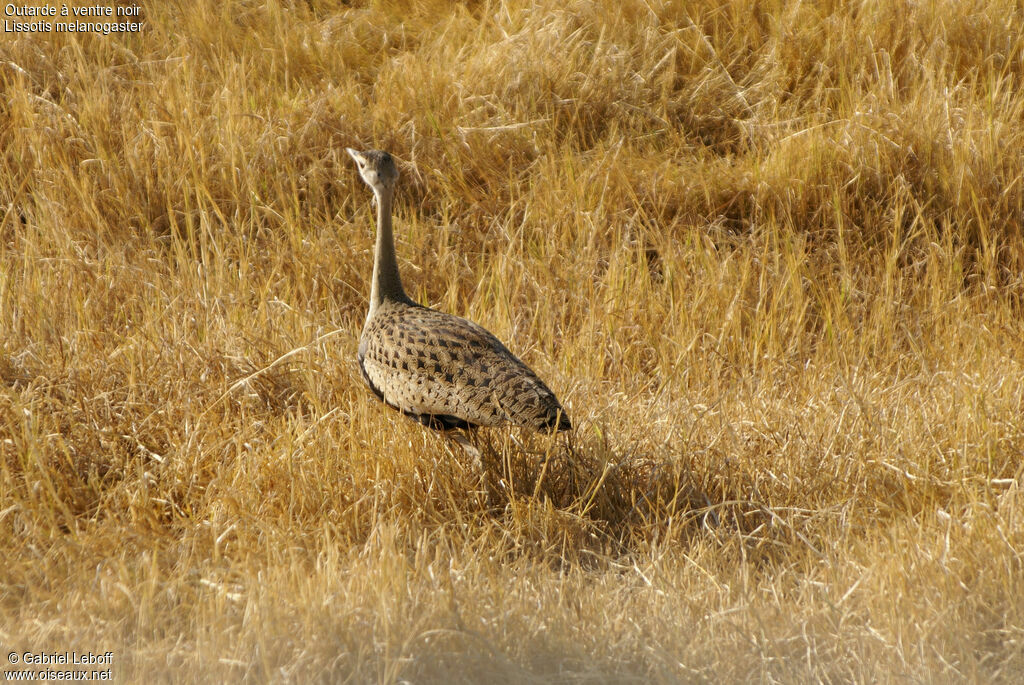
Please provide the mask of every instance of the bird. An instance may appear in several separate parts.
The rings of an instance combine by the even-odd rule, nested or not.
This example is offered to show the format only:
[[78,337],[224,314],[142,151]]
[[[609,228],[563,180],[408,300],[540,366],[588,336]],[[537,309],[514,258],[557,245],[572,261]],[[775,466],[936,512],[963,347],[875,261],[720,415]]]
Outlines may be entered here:
[[495,336],[481,326],[463,318],[418,304],[407,296],[402,284],[395,251],[392,222],[392,205],[399,172],[392,155],[382,150],[361,151],[345,148],[358,167],[361,178],[373,190],[377,211],[377,230],[368,309],[358,346],[358,362],[362,377],[379,401],[430,428],[441,431],[510,425],[548,432],[568,431],[572,429],[570,418],[548,386]]

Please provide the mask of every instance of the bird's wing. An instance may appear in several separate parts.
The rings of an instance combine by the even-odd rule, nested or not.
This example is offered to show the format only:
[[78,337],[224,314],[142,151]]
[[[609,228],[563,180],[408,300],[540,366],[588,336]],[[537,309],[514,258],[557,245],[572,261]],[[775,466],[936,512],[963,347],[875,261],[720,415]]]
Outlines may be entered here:
[[434,427],[450,427],[470,425],[492,426],[509,423],[537,428],[569,428],[569,422],[553,392],[520,360],[486,329],[464,319],[424,307],[404,305],[379,311],[364,329],[360,345],[360,364],[368,384],[388,404]]

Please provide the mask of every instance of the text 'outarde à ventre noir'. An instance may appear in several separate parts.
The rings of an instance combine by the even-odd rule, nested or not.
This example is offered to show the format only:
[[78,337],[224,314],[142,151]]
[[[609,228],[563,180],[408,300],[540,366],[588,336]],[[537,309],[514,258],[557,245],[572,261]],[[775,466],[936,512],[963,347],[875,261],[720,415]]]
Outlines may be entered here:
[[[126,32],[137,32],[142,30],[143,22],[136,21],[140,15],[140,7],[133,5],[112,7],[99,5],[82,7],[62,5],[31,6],[9,3],[3,6],[3,33],[76,32],[96,32],[104,34]],[[101,21],[105,19],[115,19],[115,21]]]

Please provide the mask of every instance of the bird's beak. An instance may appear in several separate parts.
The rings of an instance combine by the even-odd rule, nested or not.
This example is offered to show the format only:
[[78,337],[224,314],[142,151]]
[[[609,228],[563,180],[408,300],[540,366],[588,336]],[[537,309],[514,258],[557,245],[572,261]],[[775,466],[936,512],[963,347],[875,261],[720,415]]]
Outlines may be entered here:
[[358,163],[364,161],[364,156],[358,151],[354,149],[346,147],[347,153]]

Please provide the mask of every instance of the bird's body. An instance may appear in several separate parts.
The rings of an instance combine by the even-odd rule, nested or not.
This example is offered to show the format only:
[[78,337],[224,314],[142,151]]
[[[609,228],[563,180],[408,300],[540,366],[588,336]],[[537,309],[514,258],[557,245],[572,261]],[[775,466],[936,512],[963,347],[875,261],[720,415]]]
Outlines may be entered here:
[[347,150],[360,166],[361,175],[376,195],[378,207],[378,231],[369,309],[360,340],[358,358],[364,379],[381,401],[432,428],[447,429],[510,424],[541,430],[568,430],[572,425],[553,392],[532,371],[487,330],[468,320],[416,304],[404,293],[398,273],[391,226],[391,204],[398,173],[389,154],[379,151],[360,152]]
[[501,425],[507,423],[541,429],[568,429],[570,425],[555,396],[537,376],[488,331],[470,321],[418,305],[397,304],[380,307],[364,330],[360,340],[359,360],[364,378],[375,393],[386,403],[430,427],[443,429]]

